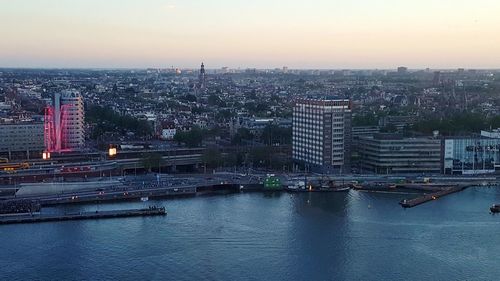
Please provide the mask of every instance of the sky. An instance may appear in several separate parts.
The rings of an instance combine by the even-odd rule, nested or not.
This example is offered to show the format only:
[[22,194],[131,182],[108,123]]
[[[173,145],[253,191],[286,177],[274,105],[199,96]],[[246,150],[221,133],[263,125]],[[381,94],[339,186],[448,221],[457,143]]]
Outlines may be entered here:
[[97,68],[127,68],[166,67],[193,68],[204,62],[207,68],[240,67],[272,68],[286,66],[290,68],[355,69],[369,68],[388,69],[404,66],[412,68],[500,68],[500,0],[494,0],[0,0],[0,67]]

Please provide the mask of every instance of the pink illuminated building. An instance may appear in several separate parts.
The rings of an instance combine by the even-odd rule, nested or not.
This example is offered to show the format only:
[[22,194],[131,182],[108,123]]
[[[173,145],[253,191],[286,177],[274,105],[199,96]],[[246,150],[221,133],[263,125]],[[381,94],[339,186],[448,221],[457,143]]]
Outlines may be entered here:
[[73,91],[63,91],[65,92],[55,94],[51,105],[46,107],[45,111],[44,134],[44,138],[45,148],[47,152],[59,152],[79,150],[84,146],[84,112],[83,99],[79,92]]

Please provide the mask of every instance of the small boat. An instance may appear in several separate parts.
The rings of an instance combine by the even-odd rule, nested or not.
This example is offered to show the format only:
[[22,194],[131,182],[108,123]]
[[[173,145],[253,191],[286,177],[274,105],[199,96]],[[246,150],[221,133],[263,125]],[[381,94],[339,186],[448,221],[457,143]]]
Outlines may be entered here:
[[329,183],[323,184],[322,183],[321,190],[325,191],[334,192],[344,192],[349,191],[351,187],[350,184],[343,183],[339,184],[337,184],[333,181],[332,181],[327,182]]
[[495,204],[491,206],[490,209],[491,213],[499,213],[500,211],[500,206],[499,204]]
[[338,187],[333,188],[333,190],[331,191],[336,192],[345,192],[350,190],[350,186],[342,186]]
[[144,202],[148,201],[150,199],[147,197],[141,197],[141,201]]
[[298,180],[300,181],[290,181],[287,187],[286,188],[287,190],[297,192],[302,191],[306,191],[305,183],[306,182]]
[[306,188],[292,185],[290,185],[285,188],[285,189],[292,192],[305,192],[309,190],[307,189]]

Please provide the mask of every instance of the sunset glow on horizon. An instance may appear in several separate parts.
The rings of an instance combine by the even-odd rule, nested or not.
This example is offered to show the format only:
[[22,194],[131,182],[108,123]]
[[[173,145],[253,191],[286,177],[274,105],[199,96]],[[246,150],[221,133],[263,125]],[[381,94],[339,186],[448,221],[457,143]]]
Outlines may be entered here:
[[216,0],[212,1],[192,0],[67,0],[0,0],[0,67],[89,67],[112,68],[175,67],[198,67],[203,60],[208,68],[229,67],[246,67],[269,68],[285,66],[292,68],[393,68],[403,65],[413,68],[500,68],[500,0],[439,0],[312,0],[308,1],[292,0],[285,1],[273,0]]

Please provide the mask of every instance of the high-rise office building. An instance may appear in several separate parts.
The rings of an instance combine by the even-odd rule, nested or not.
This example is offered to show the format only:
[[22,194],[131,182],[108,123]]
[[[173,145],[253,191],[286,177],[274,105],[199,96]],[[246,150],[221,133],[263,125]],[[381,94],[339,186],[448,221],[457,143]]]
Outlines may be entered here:
[[44,126],[45,146],[46,150],[50,152],[57,152],[77,150],[81,148],[84,144],[84,140],[85,136],[84,131],[84,110],[83,99],[79,92],[75,91],[64,91],[64,92],[54,94],[52,105],[47,107],[45,113],[45,122]]
[[337,99],[327,100],[305,99],[296,101],[293,111],[293,137],[292,141],[293,147],[293,158],[295,163],[302,165],[308,170],[327,171],[350,172],[351,140],[351,117],[352,111],[350,99]]

